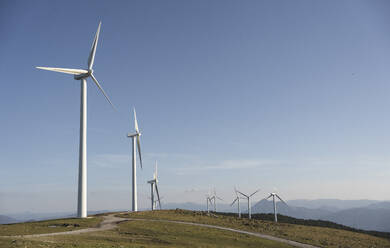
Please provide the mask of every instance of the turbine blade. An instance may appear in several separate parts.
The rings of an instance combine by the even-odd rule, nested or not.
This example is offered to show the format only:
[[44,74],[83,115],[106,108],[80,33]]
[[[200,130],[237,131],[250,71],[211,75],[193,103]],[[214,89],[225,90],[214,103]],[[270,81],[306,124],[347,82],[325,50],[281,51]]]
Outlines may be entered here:
[[94,75],[92,74],[90,74],[90,76],[95,83],[96,85],[101,91],[107,100],[115,110],[116,110],[115,106],[114,106],[105,92],[101,86],[98,82]]
[[232,206],[233,206],[233,205],[237,200],[239,198],[235,198],[235,200],[229,205]]
[[87,70],[79,69],[75,69],[61,68],[45,67],[37,67],[35,68],[45,70],[59,72],[68,74],[77,75],[87,73],[89,72]]
[[216,197],[216,198],[222,201],[223,201],[223,199],[217,196]]
[[137,143],[138,151],[140,162],[141,169],[143,168],[142,164],[141,149],[140,141],[140,137],[141,136],[137,135]]
[[95,57],[96,49],[100,32],[101,22],[100,22],[96,33],[95,36],[94,41],[93,41],[90,53],[88,60],[88,69],[90,70],[92,69]]
[[156,182],[155,187],[158,199],[160,210],[161,208],[161,203],[158,189],[157,184]]
[[134,111],[134,115],[135,127],[136,132],[139,133],[138,122],[137,121],[135,108],[132,110]]
[[288,206],[286,202],[284,202],[276,193],[276,197],[282,202]]
[[271,197],[273,196],[271,195],[267,197],[262,199],[261,201],[260,199],[260,202],[264,200],[267,200]]
[[250,197],[245,194],[237,190],[237,192],[244,196],[248,198],[248,197]]
[[261,190],[259,189],[257,190],[253,193],[250,195],[250,197],[257,193],[257,192]]
[[271,194],[266,198],[264,199],[268,200],[271,196],[272,198],[272,194]]
[[156,160],[155,167],[155,178],[157,181],[157,162]]

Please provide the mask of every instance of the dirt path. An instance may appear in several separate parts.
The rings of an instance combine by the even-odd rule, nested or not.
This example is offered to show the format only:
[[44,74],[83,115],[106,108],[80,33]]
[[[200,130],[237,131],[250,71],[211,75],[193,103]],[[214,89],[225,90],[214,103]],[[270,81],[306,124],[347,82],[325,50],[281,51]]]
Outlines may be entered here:
[[179,221],[149,219],[125,218],[115,217],[118,213],[102,216],[104,218],[99,227],[93,228],[89,228],[71,231],[51,233],[26,235],[9,236],[7,237],[29,238],[42,237],[62,235],[69,235],[80,234],[99,231],[103,231],[113,229],[120,223],[126,221],[140,221],[161,222],[170,223],[181,224],[211,228],[245,234],[265,239],[279,242],[288,244],[296,247],[305,248],[320,248],[315,246],[301,243],[293,241],[264,234],[246,231],[224,227],[212,225],[196,223]]
[[99,231],[103,231],[113,229],[121,222],[127,221],[127,219],[116,217],[114,216],[117,214],[109,214],[111,215],[103,216],[103,220],[98,227],[94,228],[79,229],[79,230],[60,232],[53,233],[39,234],[25,235],[7,236],[10,237],[20,237],[25,238],[44,237],[48,236],[65,235],[69,235],[86,233]]

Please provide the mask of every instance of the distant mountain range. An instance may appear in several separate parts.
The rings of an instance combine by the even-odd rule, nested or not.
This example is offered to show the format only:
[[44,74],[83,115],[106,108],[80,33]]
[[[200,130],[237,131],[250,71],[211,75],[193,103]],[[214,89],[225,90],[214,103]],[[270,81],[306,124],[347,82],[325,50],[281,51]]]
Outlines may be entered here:
[[3,215],[0,215],[0,224],[4,224],[13,223],[17,222],[17,220],[13,218]]
[[[53,219],[68,218],[75,217],[77,213],[67,212],[45,213],[35,213],[26,211],[26,212],[7,214],[7,216],[3,215],[0,215],[0,224],[6,224],[15,223],[28,222],[46,220]],[[104,210],[92,211],[88,211],[88,215],[92,215],[106,212],[117,211],[125,211],[121,209],[117,209],[119,210]]]
[[353,208],[365,207],[369,205],[377,203],[381,203],[381,201],[371,200],[350,200],[328,199],[306,200],[304,199],[299,199],[295,200],[291,200],[287,202],[289,203],[287,204],[298,207],[303,207],[313,209],[327,209],[331,211],[335,211]]
[[[302,207],[296,207],[289,204],[288,207],[285,203],[277,202],[277,212],[281,214],[301,219],[322,219],[323,216],[326,216],[332,214],[333,212],[329,210],[329,207],[325,208],[316,208],[314,209]],[[252,213],[273,213],[274,210],[272,201],[265,200],[261,200],[254,205],[252,207]]]
[[385,232],[390,232],[390,208],[381,208],[375,207],[370,205],[370,206],[359,208],[355,208],[343,210],[337,212],[322,218],[321,219],[327,220],[341,224],[365,230],[373,230]]
[[[297,201],[288,201],[288,206],[280,202],[277,202],[277,209],[278,213],[296,218],[320,220],[326,220],[355,228],[366,230],[373,230],[385,232],[390,232],[390,202],[383,202],[363,200],[352,201],[334,200],[315,200],[311,201],[303,200]],[[252,213],[273,213],[273,203],[270,201],[262,200],[254,205],[252,208]],[[293,205],[297,203],[298,207]],[[300,203],[309,203],[307,204],[298,204]],[[302,207],[303,205],[307,207]]]

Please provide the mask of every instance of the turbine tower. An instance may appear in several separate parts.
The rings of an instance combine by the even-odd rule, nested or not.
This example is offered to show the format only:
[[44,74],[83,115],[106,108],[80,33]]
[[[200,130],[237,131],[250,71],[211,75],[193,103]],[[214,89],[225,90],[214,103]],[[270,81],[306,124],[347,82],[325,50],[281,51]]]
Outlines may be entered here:
[[210,196],[210,200],[211,204],[213,200],[214,210],[214,212],[217,212],[217,208],[216,199],[218,199],[222,201],[224,200],[216,195],[216,191],[214,187],[214,194],[211,198]]
[[237,190],[237,192],[244,196],[246,199],[247,197],[248,205],[248,218],[251,219],[251,209],[250,198],[257,193],[260,189],[257,190],[253,193],[249,195],[247,195]]
[[211,201],[210,196],[206,195],[206,199],[207,213],[210,213],[209,204],[209,203],[212,204]]
[[[153,179],[146,182],[150,184],[151,184],[151,209],[154,210],[156,206],[156,202],[158,201],[160,210],[161,210],[161,203],[158,189],[157,182],[158,184],[157,169],[157,160],[155,166],[155,171],[153,175]],[[154,197],[156,191],[157,196],[157,200],[156,201]]]
[[235,191],[236,197],[233,202],[232,202],[230,206],[234,206],[233,205],[237,200],[238,212],[238,217],[241,218],[240,202],[240,198],[237,192],[237,190],[235,187]]
[[[154,200],[154,209],[157,209],[157,204],[159,201],[158,200]],[[163,200],[165,198],[161,197],[160,200]],[[159,204],[160,211],[162,209],[160,205]],[[148,197],[146,198],[150,199],[152,198]]]
[[90,77],[111,105],[114,107],[112,103],[107,95],[101,86],[98,82],[93,73],[93,66],[95,57],[96,49],[100,32],[101,22],[100,22],[95,36],[89,56],[88,61],[88,69],[72,69],[64,68],[42,67],[35,67],[38,69],[46,70],[70,74],[74,75],[74,80],[80,80],[81,84],[81,92],[80,115],[80,135],[79,158],[79,167],[78,190],[78,202],[77,215],[79,218],[83,218],[87,217],[87,142],[86,144],[87,136],[87,88],[86,79]]
[[207,213],[210,213],[209,203],[210,205],[214,204],[212,202],[212,197],[210,195],[210,189],[207,195],[206,193],[206,199]]
[[268,200],[271,196],[273,199],[274,215],[274,220],[276,224],[277,222],[277,212],[275,198],[276,197],[282,202],[288,206],[287,203],[284,202],[281,198],[282,197],[279,197],[277,193],[270,193],[270,195],[264,200]]
[[140,138],[141,134],[138,127],[138,123],[137,121],[135,107],[134,110],[134,115],[135,133],[129,133],[128,132],[127,137],[132,138],[132,211],[136,212],[137,210],[138,212],[137,203],[137,194],[136,173],[136,150],[138,150],[139,157],[140,161],[140,166],[142,170],[142,162],[141,151]]

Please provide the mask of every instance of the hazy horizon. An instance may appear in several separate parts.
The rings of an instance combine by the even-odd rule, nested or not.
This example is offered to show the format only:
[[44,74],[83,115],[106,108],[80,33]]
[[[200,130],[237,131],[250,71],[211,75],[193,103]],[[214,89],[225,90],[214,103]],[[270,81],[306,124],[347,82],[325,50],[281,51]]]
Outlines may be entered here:
[[[388,202],[390,201],[383,201],[363,199],[353,200],[331,199],[292,199],[286,201],[290,207],[303,207],[309,209],[317,209],[325,206],[338,208],[340,210],[354,208],[365,207],[369,205],[375,203]],[[57,214],[76,214],[77,210],[72,208],[67,210],[46,212],[36,212],[28,210],[22,211],[14,211],[2,213],[0,214],[5,215],[10,215],[10,216],[23,214],[26,213],[31,213],[37,215],[42,214],[46,215]],[[344,201],[351,202],[352,206],[341,207],[334,206],[338,204],[334,204],[319,206],[296,204],[295,201],[336,201],[342,201],[338,203],[341,204],[346,202]],[[194,205],[202,207],[198,210],[206,210],[206,205],[199,202],[193,202],[189,201],[183,202],[166,202],[162,201],[162,209],[170,209],[172,205]],[[231,202],[225,201],[221,201],[217,203],[219,209],[223,206],[221,211],[225,211],[229,208],[231,212],[236,212],[236,206],[231,206]],[[89,212],[110,211],[131,211],[127,206],[123,208],[112,208],[110,209],[104,208],[88,209]],[[146,210],[150,210],[150,199],[149,202],[145,204],[146,205],[138,210]],[[266,199],[258,199],[252,203],[252,207],[261,201]],[[362,201],[370,201],[371,203],[364,204],[360,203]],[[243,208],[242,206],[243,211],[248,211],[245,204]],[[273,201],[268,199],[267,201],[271,202]],[[279,204],[279,201],[276,203]]]

